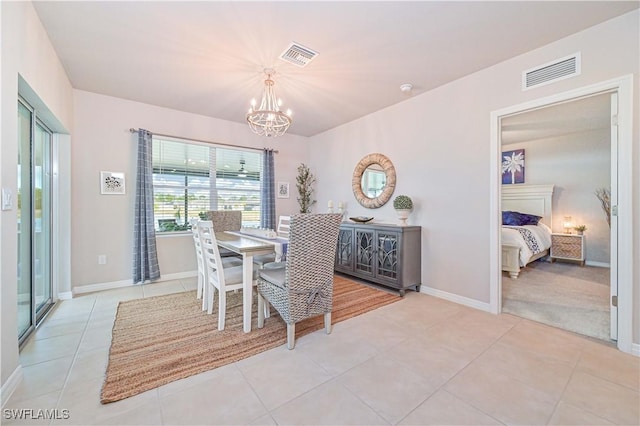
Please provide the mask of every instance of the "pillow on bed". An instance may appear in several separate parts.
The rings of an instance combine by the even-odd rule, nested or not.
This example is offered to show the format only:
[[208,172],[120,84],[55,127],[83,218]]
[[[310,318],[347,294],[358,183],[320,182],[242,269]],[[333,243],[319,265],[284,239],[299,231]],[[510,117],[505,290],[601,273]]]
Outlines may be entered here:
[[514,226],[537,225],[542,217],[534,215],[521,213],[514,211],[502,211],[502,224],[505,225]]
[[504,225],[515,226],[520,226],[519,224],[520,220],[519,219],[519,215],[517,212],[509,211],[503,211],[502,214],[502,224]]
[[527,225],[538,225],[538,222],[543,218],[540,216],[529,214],[520,213],[520,217],[523,224],[522,226]]

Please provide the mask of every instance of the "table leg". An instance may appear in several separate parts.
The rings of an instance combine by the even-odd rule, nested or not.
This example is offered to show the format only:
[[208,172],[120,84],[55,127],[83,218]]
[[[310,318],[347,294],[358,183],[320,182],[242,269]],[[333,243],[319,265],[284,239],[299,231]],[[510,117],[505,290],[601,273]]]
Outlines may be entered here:
[[252,301],[253,279],[253,255],[251,254],[243,253],[243,329],[245,333],[251,332],[251,317]]

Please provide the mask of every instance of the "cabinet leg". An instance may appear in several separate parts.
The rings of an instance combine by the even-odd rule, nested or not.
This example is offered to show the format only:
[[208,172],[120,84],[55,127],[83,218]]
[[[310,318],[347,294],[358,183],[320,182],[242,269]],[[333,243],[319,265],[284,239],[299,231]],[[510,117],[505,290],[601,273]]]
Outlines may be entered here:
[[405,289],[400,289],[399,292],[400,296],[403,297],[405,296]]
[[416,292],[420,292],[421,284],[417,285],[416,286]]

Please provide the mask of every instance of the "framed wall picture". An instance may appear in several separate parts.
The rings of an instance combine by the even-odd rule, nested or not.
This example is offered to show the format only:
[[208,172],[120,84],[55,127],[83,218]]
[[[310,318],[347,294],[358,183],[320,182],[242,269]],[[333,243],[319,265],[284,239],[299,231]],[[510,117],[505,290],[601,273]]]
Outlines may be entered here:
[[289,183],[287,182],[278,182],[277,185],[277,198],[289,198]]
[[502,184],[521,184],[525,182],[525,149],[520,149],[518,150],[506,151],[502,152]]
[[116,195],[125,194],[125,174],[118,172],[100,171],[100,178],[101,194]]

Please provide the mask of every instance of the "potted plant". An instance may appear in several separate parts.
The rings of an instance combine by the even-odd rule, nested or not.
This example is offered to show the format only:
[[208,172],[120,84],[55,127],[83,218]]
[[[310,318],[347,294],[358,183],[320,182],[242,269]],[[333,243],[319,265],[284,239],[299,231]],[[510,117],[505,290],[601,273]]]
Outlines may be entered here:
[[393,200],[393,205],[398,215],[400,226],[407,226],[407,219],[410,213],[413,208],[413,204],[412,200],[409,196],[403,195],[399,195]]
[[296,185],[299,196],[297,199],[300,207],[300,213],[310,213],[311,206],[316,203],[316,200],[312,200],[312,196],[313,190],[312,186],[315,182],[315,178],[308,167],[302,162],[298,168],[298,174],[296,178]]
[[578,236],[579,235],[582,235],[587,228],[586,225],[580,225],[573,228],[577,231]]

